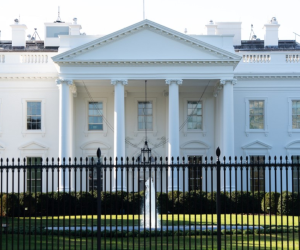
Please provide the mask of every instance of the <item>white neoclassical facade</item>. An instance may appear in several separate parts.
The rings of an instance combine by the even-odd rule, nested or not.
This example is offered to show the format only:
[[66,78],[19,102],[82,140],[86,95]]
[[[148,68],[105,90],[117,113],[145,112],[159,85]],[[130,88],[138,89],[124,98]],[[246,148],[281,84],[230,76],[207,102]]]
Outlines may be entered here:
[[[103,158],[118,157],[119,164],[121,157],[138,157],[144,144],[147,127],[147,141],[154,157],[187,157],[196,156],[198,160],[213,156],[217,147],[221,148],[221,156],[257,156],[300,156],[300,45],[295,41],[278,39],[279,25],[275,17],[265,27],[265,39],[241,40],[241,22],[211,22],[206,25],[207,35],[188,35],[173,30],[149,20],[144,20],[116,32],[103,36],[84,35],[80,33],[81,27],[75,18],[73,23],[58,22],[45,24],[45,41],[26,40],[26,25],[15,22],[12,26],[12,41],[0,40],[0,158],[23,158],[30,159],[62,158],[95,157],[97,147],[101,148]],[[145,101],[145,83],[147,79],[147,101]],[[130,181],[137,179],[131,172]],[[183,190],[182,181],[179,187],[174,187]],[[115,190],[122,188],[116,183]]]

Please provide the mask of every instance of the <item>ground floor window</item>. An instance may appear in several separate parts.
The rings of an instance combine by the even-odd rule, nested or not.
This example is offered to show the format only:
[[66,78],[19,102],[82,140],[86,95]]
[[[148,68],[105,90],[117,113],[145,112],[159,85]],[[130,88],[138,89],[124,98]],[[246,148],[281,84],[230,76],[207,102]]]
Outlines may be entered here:
[[264,163],[264,156],[260,155],[251,155],[250,158],[250,188],[251,192],[259,191],[263,191],[265,187],[265,172],[263,166],[258,165]]
[[296,192],[300,192],[300,174],[299,172],[300,168],[299,163],[300,165],[300,155],[295,155],[293,156],[292,157],[292,162],[293,164],[297,164],[298,165],[293,165],[292,176],[293,174],[293,190],[291,191]]
[[[89,168],[88,173],[88,179],[89,191],[98,190],[99,185],[100,186],[100,190],[103,191],[103,169],[102,169],[100,177],[101,178],[98,182],[97,175],[97,166],[98,158],[96,157],[91,156],[89,157],[88,158],[88,164],[93,165],[93,167]],[[102,156],[100,159],[100,163],[102,163]]]
[[202,163],[202,156],[188,156],[189,164],[189,190],[202,190],[202,167],[199,166],[200,163]]
[[[37,169],[33,167],[29,167],[31,168],[27,168],[27,191],[30,192],[41,192],[42,190],[42,186],[41,188],[42,182],[42,178],[41,169]],[[41,165],[42,161],[42,158],[40,157],[27,157],[27,166],[30,166]]]

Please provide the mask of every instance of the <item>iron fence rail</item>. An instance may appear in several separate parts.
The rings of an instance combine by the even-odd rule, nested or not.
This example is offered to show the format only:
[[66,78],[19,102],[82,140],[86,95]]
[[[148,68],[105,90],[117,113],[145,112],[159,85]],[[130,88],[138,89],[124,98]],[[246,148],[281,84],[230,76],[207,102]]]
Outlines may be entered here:
[[299,157],[291,159],[285,158],[264,159],[238,158],[232,159],[204,158],[202,162],[196,162],[196,158],[156,159],[146,165],[135,159],[104,159],[102,163],[87,159],[55,161],[54,159],[38,162],[15,160],[0,161],[0,243],[1,249],[146,249],[299,249],[300,179],[300,170]]

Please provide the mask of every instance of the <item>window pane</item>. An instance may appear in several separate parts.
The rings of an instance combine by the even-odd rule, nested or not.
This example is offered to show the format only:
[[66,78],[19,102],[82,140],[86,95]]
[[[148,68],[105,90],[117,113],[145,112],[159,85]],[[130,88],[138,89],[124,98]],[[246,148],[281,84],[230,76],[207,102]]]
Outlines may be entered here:
[[202,129],[202,104],[201,102],[193,101],[188,101],[188,107],[187,114],[188,112],[187,123],[187,128],[190,129]]
[[88,129],[91,130],[103,130],[103,115],[102,117],[103,111],[103,103],[101,102],[89,102],[89,106],[88,104],[89,109],[88,114],[89,114],[88,121]]
[[138,102],[138,130],[145,130],[146,126],[147,128],[147,130],[153,130],[153,115],[152,102]]
[[27,102],[27,129],[30,130],[40,130],[41,128],[41,102]]
[[252,129],[264,129],[264,101],[249,101],[249,128]]

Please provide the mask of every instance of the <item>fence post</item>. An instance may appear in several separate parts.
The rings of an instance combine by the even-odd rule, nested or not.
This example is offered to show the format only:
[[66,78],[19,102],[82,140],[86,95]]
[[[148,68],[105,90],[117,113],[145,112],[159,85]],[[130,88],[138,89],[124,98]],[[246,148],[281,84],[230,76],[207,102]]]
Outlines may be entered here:
[[220,162],[219,158],[221,153],[219,146],[216,151],[217,159],[217,198],[216,202],[217,216],[217,249],[220,250],[221,250],[221,199],[220,197],[221,181],[220,170],[221,172]]
[[97,250],[100,250],[101,248],[101,183],[101,161],[100,163],[101,151],[99,147],[97,150],[97,156],[98,160],[97,165]]

